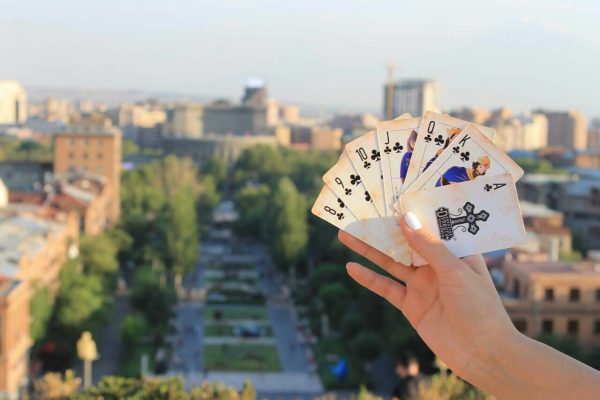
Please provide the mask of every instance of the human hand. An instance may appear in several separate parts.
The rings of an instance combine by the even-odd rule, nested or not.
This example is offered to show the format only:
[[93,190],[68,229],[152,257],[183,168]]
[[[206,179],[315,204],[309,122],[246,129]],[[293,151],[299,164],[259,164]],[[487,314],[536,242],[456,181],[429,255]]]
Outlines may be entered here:
[[347,233],[340,231],[338,236],[341,242],[381,267],[394,277],[402,281],[404,285],[390,278],[381,275],[356,263],[347,263],[348,274],[361,285],[386,299],[403,313],[427,345],[454,373],[475,384],[496,364],[503,351],[511,345],[513,339],[520,335],[515,329],[500,300],[482,256],[472,256],[461,259],[454,256],[441,241],[424,228],[412,213],[401,220],[401,227],[410,246],[427,260],[429,264],[417,267],[403,265]]

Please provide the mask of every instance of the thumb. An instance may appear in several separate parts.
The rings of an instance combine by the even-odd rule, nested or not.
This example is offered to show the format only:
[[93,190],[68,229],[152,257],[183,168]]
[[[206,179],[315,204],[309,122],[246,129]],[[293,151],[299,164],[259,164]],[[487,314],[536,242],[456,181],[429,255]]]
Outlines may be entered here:
[[446,246],[426,228],[424,228],[414,213],[408,211],[401,220],[401,228],[411,248],[424,258],[434,270],[437,276],[447,281],[455,279],[464,273],[468,268],[464,262],[452,254]]

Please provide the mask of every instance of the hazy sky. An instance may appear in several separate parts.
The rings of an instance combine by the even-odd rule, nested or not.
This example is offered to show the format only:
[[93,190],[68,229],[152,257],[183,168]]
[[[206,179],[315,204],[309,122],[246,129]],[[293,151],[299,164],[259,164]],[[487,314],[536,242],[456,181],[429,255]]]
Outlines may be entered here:
[[397,65],[397,77],[435,78],[441,83],[441,106],[446,109],[464,105],[483,107],[509,106],[516,110],[535,108],[578,109],[590,116],[600,116],[600,3],[592,1],[393,1],[225,0],[205,1],[183,0],[104,0],[100,1],[64,0],[0,0],[0,79],[16,79],[30,85],[93,88],[143,89],[239,98],[244,81],[250,77],[263,77],[267,82],[272,96],[281,99],[322,104],[363,106],[380,110],[386,63],[393,62]]

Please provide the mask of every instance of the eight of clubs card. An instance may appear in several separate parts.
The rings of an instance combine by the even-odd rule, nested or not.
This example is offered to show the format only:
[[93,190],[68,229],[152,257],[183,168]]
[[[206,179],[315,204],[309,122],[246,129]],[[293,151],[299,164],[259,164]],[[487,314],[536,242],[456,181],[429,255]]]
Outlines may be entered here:
[[521,178],[524,172],[522,168],[488,139],[478,127],[470,123],[454,140],[449,150],[442,153],[431,166],[410,185],[406,192],[413,192],[434,187],[439,187],[472,180],[487,176],[494,176],[509,173],[513,176],[515,182]]
[[[441,187],[403,194],[400,198],[404,212],[413,212],[424,226],[440,239],[456,257],[461,257],[511,247],[522,243],[526,237],[517,193],[512,175],[508,173],[501,175],[484,177],[474,180]],[[422,265],[427,263],[413,250],[413,265]]]

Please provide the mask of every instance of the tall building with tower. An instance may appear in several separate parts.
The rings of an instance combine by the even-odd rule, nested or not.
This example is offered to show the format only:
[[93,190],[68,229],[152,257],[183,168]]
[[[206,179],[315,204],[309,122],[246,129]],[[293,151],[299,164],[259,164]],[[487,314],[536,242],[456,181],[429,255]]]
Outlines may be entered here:
[[409,79],[394,82],[393,71],[391,65],[388,70],[388,80],[384,87],[384,105],[383,112],[385,119],[392,119],[404,113],[409,113],[414,116],[420,116],[426,111],[431,111],[440,112],[438,96],[439,90],[439,84],[434,80]]
[[0,125],[19,125],[25,123],[27,116],[27,97],[24,89],[19,82],[13,81],[0,81]]

